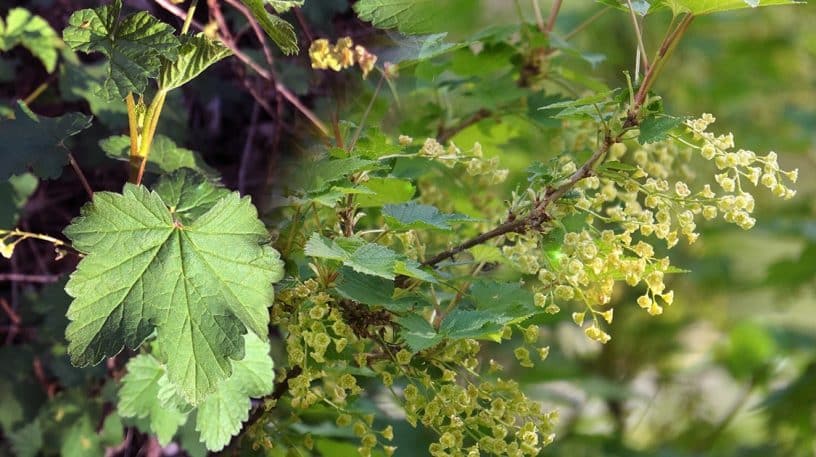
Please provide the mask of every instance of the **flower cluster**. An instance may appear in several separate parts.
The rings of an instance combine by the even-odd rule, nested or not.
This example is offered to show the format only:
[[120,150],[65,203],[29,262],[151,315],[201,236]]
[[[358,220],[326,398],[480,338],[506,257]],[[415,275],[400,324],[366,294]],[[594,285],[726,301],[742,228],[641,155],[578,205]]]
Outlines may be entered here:
[[363,72],[363,78],[366,78],[373,69],[377,60],[377,56],[368,51],[366,48],[360,45],[354,45],[353,40],[349,37],[344,37],[337,40],[336,44],[331,45],[329,41],[325,39],[318,39],[314,41],[310,47],[309,52],[312,68],[324,70],[329,69],[338,72],[357,64]]
[[[631,286],[644,285],[646,292],[637,299],[637,304],[653,315],[659,315],[674,299],[673,292],[665,290],[664,275],[676,270],[667,257],[657,258],[649,237],[663,240],[670,249],[682,238],[693,244],[698,238],[697,225],[699,217],[709,220],[719,217],[744,229],[750,229],[757,222],[752,216],[756,200],[746,189],[746,183],[767,187],[777,196],[787,199],[796,194],[783,181],[796,182],[797,170],[785,171],[780,169],[775,152],[760,156],[751,151],[735,148],[733,134],[715,136],[706,129],[715,121],[713,116],[705,114],[701,118],[685,122],[692,140],[679,137],[630,149],[623,143],[613,144],[609,149],[607,159],[617,164],[579,182],[576,188],[576,198],[558,204],[559,217],[578,211],[586,215],[587,229],[566,233],[560,253],[537,274],[542,286],[537,290],[536,301],[551,312],[558,312],[558,302],[581,301],[587,310],[573,313],[573,320],[582,327],[589,312],[593,323],[584,329],[587,337],[603,343],[611,337],[601,329],[601,321],[612,323],[612,309],[602,310],[609,305],[616,280],[623,279]],[[696,178],[689,165],[696,150],[706,160],[713,161],[719,172],[713,177],[719,188],[717,192],[707,183],[695,192],[690,183]],[[620,232],[595,229],[596,221],[621,228]]]
[[601,321],[611,324],[613,318],[613,309],[608,307],[612,298],[613,289],[618,278],[623,279],[629,286],[646,285],[646,293],[638,299],[638,304],[652,315],[662,314],[664,305],[671,305],[674,297],[672,291],[667,291],[663,280],[666,273],[672,271],[668,258],[657,258],[651,245],[643,241],[634,241],[630,231],[616,233],[611,230],[599,231],[592,226],[579,232],[566,232],[561,251],[549,261],[547,266],[537,272],[540,283],[536,291],[536,304],[543,307],[549,312],[559,312],[558,302],[580,301],[584,307],[583,311],[573,313],[573,319],[577,325],[583,326],[588,316],[592,322],[585,330],[585,335],[594,340],[605,344],[611,337],[601,329]]
[[558,415],[555,411],[543,412],[540,404],[527,398],[516,381],[500,379],[458,383],[410,383],[403,390],[404,405],[408,421],[415,425],[419,422],[439,433],[439,440],[429,447],[430,454],[436,457],[463,456],[476,456],[487,454],[518,457],[539,455],[541,448],[554,440],[553,428]]
[[[465,164],[468,175],[485,178],[485,184],[490,185],[498,184],[505,181],[509,174],[509,170],[499,168],[499,157],[484,158],[481,143],[475,143],[471,149],[465,153],[451,141],[447,148],[433,138],[427,138],[418,152],[420,156],[436,160],[451,168],[459,164]],[[400,136],[400,144],[410,144],[411,137]]]

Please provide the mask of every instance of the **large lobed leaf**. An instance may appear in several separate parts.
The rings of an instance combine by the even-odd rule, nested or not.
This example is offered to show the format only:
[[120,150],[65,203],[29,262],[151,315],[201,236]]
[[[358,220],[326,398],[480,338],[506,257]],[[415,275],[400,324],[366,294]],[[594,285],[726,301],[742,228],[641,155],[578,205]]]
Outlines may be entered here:
[[38,177],[48,179],[57,178],[68,161],[67,150],[64,146],[65,140],[91,126],[92,117],[77,113],[70,113],[56,118],[39,117],[27,108],[23,102],[18,102],[14,111],[14,118],[10,120],[0,120],[0,136],[3,140],[0,144],[0,179],[8,180],[12,175],[20,175],[30,170]]
[[129,15],[120,20],[122,0],[113,0],[112,4],[93,9],[85,9],[75,12],[69,19],[69,24],[63,32],[63,40],[74,50],[86,52],[99,52],[108,57],[107,68],[108,76],[102,87],[103,94],[112,99],[118,96],[123,99],[129,92],[141,94],[145,92],[149,79],[158,77],[162,64],[162,58],[171,61],[177,60],[180,43],[171,26],[160,21],[144,11]]
[[66,286],[66,290],[74,299],[67,313],[70,323],[66,331],[72,363],[79,366],[91,365],[117,353],[124,347],[137,348],[155,329],[159,346],[168,348],[166,365],[169,379],[176,385],[187,402],[195,405],[232,373],[230,359],[237,360],[244,356],[243,334],[247,329],[266,339],[269,319],[267,308],[273,301],[272,283],[280,279],[283,267],[276,250],[266,245],[268,235],[249,199],[217,189],[202,177],[184,169],[164,179],[153,193],[142,186],[126,185],[122,193],[99,192],[65,231],[75,248],[86,255]]

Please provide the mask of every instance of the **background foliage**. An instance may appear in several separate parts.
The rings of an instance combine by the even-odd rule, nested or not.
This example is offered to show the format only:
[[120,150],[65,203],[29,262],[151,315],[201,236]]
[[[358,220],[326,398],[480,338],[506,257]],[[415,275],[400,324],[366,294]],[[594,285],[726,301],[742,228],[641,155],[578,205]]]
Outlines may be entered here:
[[[734,132],[741,146],[778,151],[783,168],[802,170],[796,198],[785,202],[757,196],[757,228],[747,233],[729,224],[704,223],[700,242],[675,249],[672,262],[691,273],[667,276],[677,301],[656,319],[634,307],[635,293],[620,290],[609,344],[588,342],[566,312],[541,321],[541,342],[550,347],[549,357],[532,368],[517,367],[511,345],[489,345],[485,356],[507,364],[504,376],[518,380],[528,396],[560,411],[555,440],[543,453],[568,456],[649,455],[813,455],[816,421],[816,331],[814,285],[816,274],[816,189],[811,179],[816,153],[816,9],[812,5],[741,11],[698,17],[654,89],[662,97],[668,114],[695,116],[708,111],[718,116],[717,129]],[[280,196],[295,188],[315,191],[301,198],[324,202],[337,197],[324,190],[339,171],[302,166],[320,146],[316,129],[289,104],[277,84],[304,100],[328,126],[332,119],[361,120],[376,94],[356,151],[375,156],[398,135],[452,139],[460,146],[479,142],[487,159],[498,156],[509,180],[500,185],[453,179],[444,166],[405,159],[389,175],[371,178],[357,203],[393,224],[441,233],[503,209],[501,201],[526,177],[530,162],[547,162],[571,138],[564,139],[554,112],[534,109],[557,101],[558,85],[581,85],[596,91],[627,85],[623,73],[634,68],[635,39],[627,14],[593,2],[567,2],[555,23],[557,59],[541,59],[506,40],[519,30],[519,15],[533,30],[535,16],[528,2],[476,1],[425,2],[417,17],[392,23],[405,33],[448,34],[409,39],[361,21],[346,1],[311,1],[284,16],[297,26],[302,54],[270,58],[274,82],[257,75],[235,58],[220,62],[183,89],[169,93],[148,169],[148,180],[183,167],[198,169],[252,198],[263,219],[286,242],[294,215]],[[94,367],[74,368],[67,357],[65,281],[79,259],[69,254],[55,261],[51,245],[28,239],[18,245],[11,260],[2,259],[0,419],[4,453],[15,455],[76,455],[205,453],[198,440],[201,433],[224,446],[234,432],[206,428],[207,409],[218,405],[199,405],[196,420],[180,420],[190,405],[178,398],[176,412],[147,402],[133,401],[110,380],[163,378],[163,367],[149,354],[138,355],[125,371],[124,359]],[[27,98],[32,111],[50,118],[79,110],[96,118],[90,128],[79,114],[61,119],[82,135],[54,138],[48,120],[34,126],[39,144],[19,144],[0,121],[0,157],[15,174],[30,167],[52,181],[21,173],[0,184],[0,226],[57,236],[89,199],[71,163],[83,168],[93,191],[120,191],[127,176],[126,116],[123,105],[106,101],[93,89],[107,71],[98,56],[74,55],[36,19],[21,37],[0,39],[0,113],[24,113],[14,100]],[[325,72],[311,69],[305,51],[313,38],[350,36],[386,61],[400,62],[400,77],[377,91],[379,74],[361,80],[358,72]],[[316,455],[352,455],[359,442],[335,424],[329,413],[318,408],[277,436],[281,441],[310,432]],[[343,264],[345,268],[390,280],[402,273],[393,257],[385,269],[351,244],[340,245],[303,233],[305,255]],[[437,437],[390,415],[380,396],[370,395],[362,407],[378,410],[377,427],[393,424],[397,455],[424,455]],[[71,0],[12,1],[0,7],[6,25],[17,6],[33,12],[61,32],[73,11],[98,4]],[[258,63],[266,59],[243,15],[225,3],[224,11],[241,49]],[[648,20],[643,39],[654,49],[670,16],[658,13]],[[176,26],[181,21],[152,2],[131,2]],[[445,215],[403,204],[417,193],[444,210]],[[246,381],[241,393],[255,397],[269,394],[273,386]],[[365,21],[384,13],[374,2],[359,2],[357,11]],[[34,147],[46,154],[33,162],[20,162],[20,150]],[[255,352],[255,368],[271,372],[272,361]],[[510,282],[519,276],[512,268],[497,267],[497,276]],[[282,343],[271,354],[276,366],[287,360]],[[353,136],[357,126],[336,121],[345,139]],[[344,175],[376,166],[369,162],[350,164]],[[359,299],[360,290],[347,282],[339,291]],[[453,44],[479,40],[480,53]],[[428,344],[420,331],[408,345]],[[213,398],[225,405],[241,402],[231,398]],[[206,4],[196,18],[207,23]],[[581,23],[603,11],[586,29]],[[47,154],[65,147],[73,154]]]

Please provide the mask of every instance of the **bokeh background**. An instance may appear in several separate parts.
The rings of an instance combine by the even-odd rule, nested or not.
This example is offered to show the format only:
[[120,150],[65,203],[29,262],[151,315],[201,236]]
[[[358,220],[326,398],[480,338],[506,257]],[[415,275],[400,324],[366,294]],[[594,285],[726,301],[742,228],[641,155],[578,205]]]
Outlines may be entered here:
[[[610,344],[602,346],[588,342],[566,314],[544,324],[544,340],[552,347],[549,359],[533,368],[506,373],[522,382],[528,394],[562,411],[557,439],[543,454],[557,456],[816,456],[816,180],[816,5],[739,11],[698,18],[655,87],[670,114],[695,116],[707,111],[719,118],[714,130],[734,133],[738,146],[759,152],[778,151],[783,168],[800,168],[797,197],[784,203],[757,190],[757,227],[746,233],[732,226],[705,224],[698,243],[675,250],[674,263],[691,271],[671,278],[677,301],[656,319],[638,310],[631,292],[620,290]],[[252,194],[261,207],[272,200],[270,186],[279,178],[276,165],[310,147],[309,131],[272,89],[247,77],[242,65],[232,62],[219,65],[169,103],[160,131],[202,154],[208,164],[222,171],[226,185]],[[112,387],[102,382],[107,368],[75,370],[66,362],[61,334],[67,302],[60,284],[73,266],[71,258],[55,262],[48,246],[26,242],[12,261],[0,260],[0,293],[10,312],[0,313],[0,371],[0,426],[4,435],[0,455],[13,452],[7,435],[39,410],[54,389],[112,397]],[[382,128],[392,134],[433,135],[428,120],[442,115],[458,118],[483,106],[499,106],[513,95],[513,79],[491,78],[513,64],[498,48],[493,58],[470,61],[463,52],[405,69],[395,89],[411,108],[393,112],[393,102],[383,96],[375,105],[373,116],[385,119]],[[96,190],[117,189],[125,179],[125,167],[104,155],[96,141],[124,128],[123,108],[101,103],[90,95],[84,82],[93,77],[93,58],[76,65],[66,64],[52,77],[22,48],[0,53],[0,104],[7,105],[48,83],[31,108],[46,116],[77,109],[93,112],[100,120],[93,133],[71,145]],[[572,70],[589,85],[621,86],[634,65],[635,38],[627,14],[589,0],[565,2],[555,28],[556,35],[571,37],[563,66],[554,62],[551,74]],[[16,224],[27,230],[56,234],[76,214],[85,197],[74,175],[66,172],[58,181],[0,183],[3,228]],[[552,158],[557,125],[509,111],[473,124],[453,137],[458,144],[482,143],[487,154],[499,156],[519,180],[530,161]],[[302,57],[276,61],[281,79],[324,117],[359,119],[375,83],[341,75],[311,73]],[[312,36],[351,36],[386,55],[399,36],[374,30],[355,19],[346,0],[308,0],[300,15]],[[505,0],[448,0],[461,6],[461,14],[442,17],[436,26],[451,42],[491,26],[534,20],[530,2]],[[100,3],[78,0],[3,0],[0,13],[21,5],[43,16],[59,31],[72,10]],[[404,456],[425,455],[430,437],[403,424],[397,427],[396,442]],[[669,19],[667,12],[646,19],[643,32],[647,47],[655,50]],[[440,70],[450,63],[463,79],[496,86],[471,97]],[[257,107],[252,91],[269,97],[273,112]],[[490,348],[495,358],[512,360],[511,346]],[[129,2],[133,7],[154,9],[167,20],[174,20],[146,0]],[[574,30],[593,15],[600,15],[590,25]],[[546,14],[552,3],[542,0],[539,5]],[[444,85],[448,99],[435,98]],[[229,18],[241,27],[239,16]]]

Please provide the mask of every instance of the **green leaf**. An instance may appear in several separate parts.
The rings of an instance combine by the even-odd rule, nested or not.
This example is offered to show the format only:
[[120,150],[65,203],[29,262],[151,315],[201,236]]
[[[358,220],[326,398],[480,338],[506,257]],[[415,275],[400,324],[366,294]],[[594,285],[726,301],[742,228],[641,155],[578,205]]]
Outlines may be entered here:
[[437,333],[426,319],[416,313],[412,313],[405,316],[398,318],[397,322],[400,326],[400,335],[411,350],[415,353],[434,346],[443,340],[443,336]]
[[59,177],[64,166],[68,163],[67,151],[63,145],[66,139],[90,127],[92,118],[79,113],[71,113],[55,118],[40,117],[29,110],[23,102],[19,101],[14,111],[14,120],[0,120],[0,136],[3,140],[0,144],[0,179],[7,180],[13,175],[19,175],[30,170],[39,178],[52,179]]
[[802,4],[806,2],[799,0],[660,0],[659,2],[671,8],[674,14],[685,13],[690,13],[696,15],[702,15],[726,11],[750,8],[779,5]]
[[540,311],[534,304],[533,295],[529,290],[523,287],[518,283],[511,283],[492,281],[480,281],[473,282],[470,292],[470,297],[474,302],[478,310],[492,313],[491,320],[496,323],[503,324],[514,322],[528,317]]
[[7,437],[11,448],[17,457],[36,457],[43,446],[43,434],[39,420],[36,420],[12,432],[7,432]]
[[489,338],[500,330],[501,325],[492,319],[494,316],[487,312],[471,310],[456,309],[447,315],[440,325],[440,334],[455,340],[472,338],[479,339]]
[[308,241],[305,247],[305,254],[308,256],[339,261],[345,265],[360,273],[382,277],[388,279],[395,279],[394,267],[399,256],[393,251],[376,243],[367,243],[359,239],[346,239],[330,240],[315,232]]
[[118,412],[123,417],[148,418],[149,432],[157,436],[160,444],[165,445],[169,444],[179,427],[187,421],[187,414],[179,409],[176,405],[163,403],[158,395],[161,387],[160,380],[166,377],[165,369],[156,358],[148,354],[142,354],[130,360],[127,365],[127,373],[122,379],[122,383],[119,392]]
[[232,54],[231,50],[218,40],[211,39],[200,33],[194,36],[185,35],[179,38],[181,45],[178,51],[178,58],[174,61],[164,60],[159,79],[159,89],[167,91],[180,87],[195,78],[211,65]]
[[349,267],[342,267],[341,274],[337,280],[335,290],[343,297],[362,303],[373,306],[389,304],[393,302],[394,282],[381,277],[358,273]]
[[385,205],[382,211],[387,222],[392,228],[409,230],[412,229],[437,229],[447,231],[451,231],[451,222],[463,222],[472,221],[469,217],[458,214],[443,214],[435,207],[414,202],[395,205]]
[[227,445],[232,437],[240,432],[243,422],[247,419],[251,405],[250,397],[261,397],[273,392],[275,375],[273,362],[269,354],[268,344],[252,334],[247,334],[246,339],[246,356],[242,360],[235,362],[233,375],[225,381],[199,405],[196,415],[196,430],[200,433],[201,439],[210,451],[219,451]]
[[42,62],[48,73],[51,73],[55,70],[60,42],[57,34],[47,21],[23,8],[14,8],[9,11],[5,24],[0,17],[0,51],[8,51],[19,44],[27,49]]
[[503,254],[499,247],[490,245],[477,245],[468,250],[471,254],[476,262],[481,263],[481,262],[492,263],[507,263],[507,259]]
[[648,117],[641,122],[639,128],[640,131],[638,141],[642,145],[659,141],[666,139],[670,132],[682,124],[685,119],[680,117],[664,116],[652,116]]
[[206,179],[201,175],[189,169],[179,169],[167,178],[161,179],[156,185],[155,190],[172,212],[185,224],[191,223],[207,212],[220,200],[230,194],[230,191],[222,187],[216,186],[213,182]]
[[39,181],[29,172],[9,178],[6,182],[0,182],[0,195],[7,196],[0,200],[0,228],[10,228],[16,225],[20,211],[36,189]]
[[74,299],[67,313],[70,323],[66,331],[72,362],[78,366],[92,365],[119,352],[124,347],[137,348],[155,329],[159,346],[168,348],[166,366],[168,376],[189,403],[196,404],[232,373],[230,359],[241,359],[244,352],[242,334],[248,329],[264,339],[267,335],[268,307],[273,301],[272,283],[280,279],[283,265],[276,250],[264,244],[269,237],[249,199],[230,192],[215,200],[212,184],[191,180],[185,173],[175,173],[158,185],[174,192],[150,192],[143,186],[126,185],[122,193],[99,192],[65,231],[76,249],[85,254],[65,288]]
[[[180,147],[171,139],[163,135],[156,135],[153,141],[149,158],[146,168],[147,171],[157,174],[167,174],[183,168],[193,169],[210,178],[217,178],[219,175],[218,171],[209,166],[197,152]],[[108,157],[128,162],[130,151],[130,140],[128,136],[117,135],[99,141],[99,145]]]
[[66,430],[60,450],[60,455],[64,457],[86,457],[94,455],[102,456],[103,454],[99,449],[99,437],[95,432],[94,426],[86,415]]
[[416,190],[415,186],[409,181],[396,178],[388,177],[383,178],[379,177],[372,177],[362,185],[375,193],[371,195],[362,195],[358,196],[357,201],[358,206],[363,207],[373,207],[406,202],[412,199]]
[[438,282],[434,276],[428,271],[422,267],[420,263],[410,258],[405,257],[401,260],[399,260],[395,263],[394,272],[398,275],[403,275],[412,278],[419,279],[426,282],[434,283]]
[[295,54],[299,51],[297,39],[293,26],[291,24],[277,16],[269,13],[265,8],[264,0],[241,0],[241,2],[249,8],[252,14],[267,34],[278,46],[284,54],[289,55]]
[[442,2],[435,0],[361,0],[354,4],[354,9],[362,20],[371,22],[374,26],[384,29],[396,28],[401,32],[407,34],[426,34],[438,32],[450,25],[451,19],[460,17],[473,8],[472,0],[447,0]]
[[88,103],[91,112],[95,118],[113,130],[123,130],[127,128],[127,105],[120,100],[109,99],[102,89],[109,70],[107,63],[103,62],[88,64],[83,64],[76,53],[66,48],[62,54],[63,63],[60,67],[59,88],[62,98],[67,101],[83,101]]
[[277,13],[281,14],[286,12],[293,8],[298,7],[302,7],[304,3],[304,0],[266,0],[266,3],[270,5]]
[[327,185],[342,180],[351,174],[366,170],[372,170],[379,166],[379,162],[352,157],[353,158],[333,159],[328,159],[319,161],[313,164],[304,171],[307,175],[304,180],[308,183],[305,187],[307,191],[319,191],[325,189]]
[[67,45],[75,50],[86,52],[99,52],[108,57],[107,68],[107,77],[102,87],[102,93],[110,99],[117,97],[123,98],[130,92],[141,94],[145,92],[149,78],[157,78],[162,65],[162,58],[172,61],[176,61],[180,44],[171,26],[160,21],[144,11],[129,15],[120,20],[122,0],[113,0],[112,4],[93,9],[86,9],[75,12],[69,19],[69,24],[63,33],[63,38]]
[[393,281],[380,277],[359,273],[350,268],[344,266],[340,271],[340,276],[336,282],[335,291],[342,297],[373,307],[381,307],[396,313],[404,313],[410,310],[424,305],[424,301],[421,297],[414,295],[405,296],[398,299],[393,298],[395,286]]

